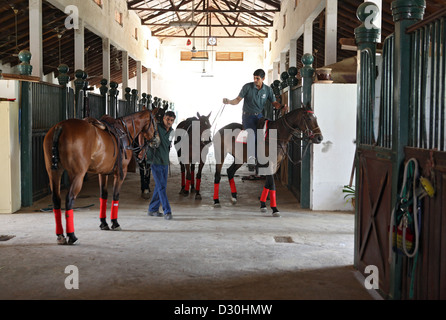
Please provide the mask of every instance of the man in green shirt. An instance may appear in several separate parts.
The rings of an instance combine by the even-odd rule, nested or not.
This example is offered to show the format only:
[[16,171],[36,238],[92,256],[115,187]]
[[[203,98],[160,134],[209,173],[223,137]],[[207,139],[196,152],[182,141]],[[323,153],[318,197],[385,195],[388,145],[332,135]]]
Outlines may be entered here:
[[269,100],[276,109],[280,109],[280,104],[278,103],[271,87],[264,84],[265,76],[264,70],[259,69],[254,72],[254,82],[245,84],[242,89],[237,98],[230,100],[226,98],[222,100],[224,104],[238,105],[244,98],[242,122],[244,129],[248,131],[248,166],[252,167],[256,165],[257,143],[257,127],[258,121],[264,116],[262,115],[266,102]]
[[158,131],[160,139],[160,145],[158,149],[149,148],[147,155],[148,157],[148,161],[151,165],[152,174],[155,182],[155,189],[149,206],[148,213],[151,216],[163,216],[158,210],[162,204],[165,220],[172,220],[172,212],[167,195],[167,184],[169,161],[169,157],[171,142],[174,136],[172,126],[176,118],[175,112],[167,111],[164,116],[162,122],[158,124]]

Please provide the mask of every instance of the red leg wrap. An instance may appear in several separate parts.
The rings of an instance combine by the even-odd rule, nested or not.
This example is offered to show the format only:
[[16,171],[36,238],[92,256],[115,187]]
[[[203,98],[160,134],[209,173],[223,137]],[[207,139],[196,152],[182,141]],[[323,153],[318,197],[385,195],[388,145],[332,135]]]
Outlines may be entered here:
[[237,191],[234,179],[232,179],[228,182],[230,183],[231,193],[237,193]]
[[66,230],[67,234],[71,234],[74,233],[75,229],[74,228],[74,213],[73,209],[66,211]]
[[268,195],[270,191],[269,189],[265,188],[264,188],[260,201],[262,202],[266,202],[267,200]]
[[186,184],[186,179],[185,172],[182,172],[181,175],[181,184],[182,182],[181,186],[184,187]]
[[185,191],[189,192],[188,191],[190,190],[191,180],[187,180],[186,182]]
[[105,219],[107,216],[107,199],[102,199],[101,197],[100,202],[100,217],[101,219]]
[[62,235],[64,232],[62,224],[62,213],[61,209],[54,209],[53,211],[55,216],[56,228],[56,235]]
[[197,179],[196,188],[197,191],[200,191],[201,183],[201,179]]
[[214,184],[214,200],[218,200],[219,198],[219,192],[220,184]]
[[118,217],[119,201],[112,201],[111,218],[111,220],[116,220]]
[[270,206],[273,208],[277,207],[276,192],[275,190],[271,190],[270,193]]

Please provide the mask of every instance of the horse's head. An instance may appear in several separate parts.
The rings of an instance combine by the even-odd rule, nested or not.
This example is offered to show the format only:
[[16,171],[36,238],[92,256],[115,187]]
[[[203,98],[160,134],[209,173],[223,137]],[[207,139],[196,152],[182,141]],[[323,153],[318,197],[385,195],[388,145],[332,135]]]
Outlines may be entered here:
[[323,142],[323,136],[315,115],[313,110],[308,107],[304,107],[299,109],[298,115],[299,119],[298,125],[300,130],[304,133],[304,137],[309,139],[312,143],[319,144]]
[[161,123],[165,114],[165,112],[168,110],[160,106],[157,107],[154,107],[152,110],[153,116],[156,122]]
[[152,111],[147,110],[145,112],[144,111],[146,119],[145,124],[142,129],[141,131],[140,140],[140,145],[147,145],[152,148],[158,148],[160,144],[160,139],[157,128],[157,122],[155,119],[154,112]]
[[212,125],[211,124],[209,120],[210,117],[212,112],[207,116],[203,116],[198,113],[197,114],[198,119],[200,122],[200,131],[201,143],[206,144],[212,142],[212,137],[211,139],[210,131],[208,131],[208,136],[205,135],[207,134],[203,134],[205,131],[210,130]]

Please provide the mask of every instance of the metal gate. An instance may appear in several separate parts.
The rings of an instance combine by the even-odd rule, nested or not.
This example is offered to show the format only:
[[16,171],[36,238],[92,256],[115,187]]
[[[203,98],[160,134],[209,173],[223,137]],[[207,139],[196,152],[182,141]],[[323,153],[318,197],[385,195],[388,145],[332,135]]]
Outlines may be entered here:
[[[379,269],[379,289],[383,296],[395,299],[444,299],[446,295],[446,252],[440,248],[446,248],[446,214],[442,208],[446,203],[444,184],[446,177],[445,131],[446,127],[445,61],[445,10],[423,22],[419,22],[424,15],[425,1],[405,0],[391,3],[395,24],[395,33],[385,40],[379,77],[376,77],[376,44],[379,30],[367,26],[368,17],[364,10],[371,3],[364,3],[358,9],[358,15],[363,23],[355,32],[358,45],[358,57],[360,65],[358,76],[358,107],[356,173],[357,199],[355,245],[355,267],[366,276],[365,268],[373,265]],[[417,158],[423,176],[428,177],[434,182],[437,193],[435,199],[423,199],[420,238],[420,249],[416,259],[395,253],[389,247],[389,232],[391,213],[396,204],[401,187],[404,163],[411,158]]]

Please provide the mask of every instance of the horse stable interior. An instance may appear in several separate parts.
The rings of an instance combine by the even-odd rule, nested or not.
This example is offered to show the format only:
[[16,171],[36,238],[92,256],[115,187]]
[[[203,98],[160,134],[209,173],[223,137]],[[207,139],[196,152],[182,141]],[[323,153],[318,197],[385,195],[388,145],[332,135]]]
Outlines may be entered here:
[[[446,194],[443,190],[446,166],[445,0],[258,0],[252,1],[196,0],[176,1],[108,0],[5,0],[0,3],[0,144],[7,151],[0,154],[0,178],[3,182],[0,194],[0,300],[11,300],[428,300],[446,299]],[[215,163],[211,146],[203,172],[201,198],[180,195],[181,174],[176,154],[172,148],[167,190],[173,211],[172,221],[147,215],[149,200],[141,197],[139,167],[135,164],[129,171],[120,194],[119,220],[123,231],[100,231],[99,226],[99,189],[97,176],[88,174],[75,205],[74,217],[79,245],[57,246],[54,230],[53,202],[43,159],[43,140],[50,127],[67,118],[101,117],[106,114],[119,118],[147,108],[165,108],[176,112],[177,124],[185,118],[211,113],[212,133],[229,123],[242,121],[242,106],[221,105],[223,98],[234,99],[259,67],[266,71],[265,85],[271,86],[277,99],[288,107],[275,112],[268,103],[263,114],[273,122],[299,107],[312,107],[325,140],[319,145],[306,143],[303,132],[288,145],[288,155],[275,175],[280,218],[260,211],[259,201],[265,181],[246,179],[252,174],[244,165],[234,177],[239,194],[237,204],[231,203],[231,192],[225,173],[231,159],[226,159],[220,193],[221,209],[213,205]],[[78,288],[66,288],[73,266],[78,272]]]

